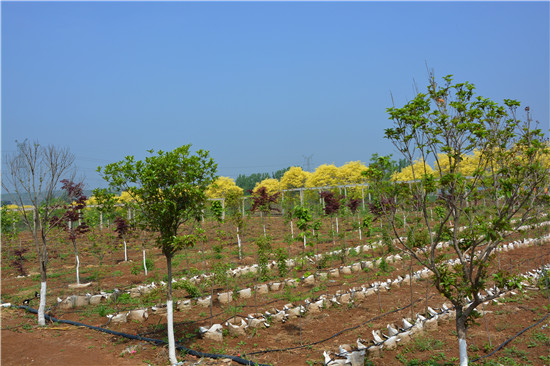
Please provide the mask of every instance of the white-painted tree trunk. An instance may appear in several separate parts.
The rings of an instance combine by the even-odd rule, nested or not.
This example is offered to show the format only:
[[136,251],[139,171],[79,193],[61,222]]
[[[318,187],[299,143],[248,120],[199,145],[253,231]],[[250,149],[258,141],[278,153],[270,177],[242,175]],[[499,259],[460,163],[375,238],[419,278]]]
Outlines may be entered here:
[[146,277],[148,273],[146,262],[146,253],[144,248],[143,250],[143,264]]
[[460,366],[468,366],[467,344],[467,343],[466,339],[463,339],[459,338],[459,352],[460,362]]
[[361,242],[362,238],[362,231],[360,226],[359,228],[359,239]]
[[290,223],[291,225],[291,234],[293,240],[294,238],[294,231],[293,226],[293,222],[292,219]]
[[336,217],[336,232],[339,233],[339,228],[338,217]]
[[80,284],[79,277],[79,267],[80,263],[79,261],[79,257],[78,255],[74,255],[76,256],[76,278],[78,286]]
[[41,282],[40,299],[40,301],[38,311],[38,323],[41,327],[46,325],[45,321],[45,317],[46,297],[47,284],[44,280],[44,282]]
[[306,247],[306,236],[304,232],[303,240],[304,250]]
[[237,233],[238,245],[239,259],[242,259],[242,248],[241,241],[239,233],[239,229],[237,226]]
[[175,341],[173,323],[173,300],[167,300],[167,325],[168,337],[169,353],[169,357],[171,365],[174,365],[178,363],[176,356],[175,347]]
[[127,255],[127,244],[125,240],[126,239],[123,239],[124,245],[124,249],[125,261],[127,261],[128,260]]
[[266,228],[264,223],[263,228],[264,237],[266,237]]

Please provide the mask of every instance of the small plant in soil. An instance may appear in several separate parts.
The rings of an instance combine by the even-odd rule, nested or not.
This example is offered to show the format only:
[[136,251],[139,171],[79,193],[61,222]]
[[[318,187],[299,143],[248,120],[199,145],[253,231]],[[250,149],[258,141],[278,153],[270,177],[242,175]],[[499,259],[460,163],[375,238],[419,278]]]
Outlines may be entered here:
[[27,273],[24,267],[24,263],[26,262],[26,257],[25,259],[24,254],[29,250],[25,248],[23,248],[21,249],[14,250],[14,254],[15,258],[11,263],[21,276],[25,276],[28,274]]

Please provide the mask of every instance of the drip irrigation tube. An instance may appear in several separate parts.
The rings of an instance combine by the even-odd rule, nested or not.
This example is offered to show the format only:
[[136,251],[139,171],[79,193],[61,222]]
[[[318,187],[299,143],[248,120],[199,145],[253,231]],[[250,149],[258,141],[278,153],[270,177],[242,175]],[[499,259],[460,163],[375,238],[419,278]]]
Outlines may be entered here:
[[[98,331],[131,339],[155,343],[159,345],[167,343],[165,341],[157,339],[148,338],[130,334],[115,331],[82,323],[68,320],[58,319],[45,314],[45,319],[49,321],[68,324],[78,326],[83,326]],[[243,365],[260,366],[267,366],[269,365],[257,363],[237,356],[219,354],[205,353],[189,349],[176,342],[176,349],[185,353],[198,357],[205,357],[215,359],[227,358],[238,363]],[[37,310],[28,306],[16,306],[12,305],[12,307],[26,310],[37,315]]]
[[513,340],[528,330],[536,326],[542,322],[550,316],[550,313],[544,317],[540,320],[519,332],[515,335],[512,337],[508,339],[496,348],[495,350],[490,353],[486,355],[482,356],[470,361],[471,363],[476,362],[484,358],[486,358],[494,354],[504,347]]

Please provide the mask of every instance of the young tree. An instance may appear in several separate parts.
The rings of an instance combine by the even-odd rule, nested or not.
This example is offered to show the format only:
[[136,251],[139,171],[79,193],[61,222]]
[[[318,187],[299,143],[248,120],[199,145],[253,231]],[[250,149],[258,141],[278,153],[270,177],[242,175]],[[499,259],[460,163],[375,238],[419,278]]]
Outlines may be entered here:
[[133,156],[128,156],[122,161],[110,164],[98,170],[113,189],[127,191],[132,197],[140,212],[140,221],[146,230],[159,233],[157,243],[166,258],[168,279],[167,284],[167,322],[169,346],[169,357],[172,364],[177,364],[173,325],[172,272],[172,261],[173,255],[187,244],[186,235],[180,236],[177,231],[181,225],[191,219],[199,220],[205,205],[206,198],[205,191],[214,180],[217,166],[209,155],[209,151],[198,150],[194,155],[190,151],[191,145],[184,145],[170,152],[158,151],[155,156],[153,149],[148,151],[151,155],[142,161],[135,161]]
[[253,199],[253,203],[251,208],[251,212],[256,212],[254,211],[259,210],[261,215],[263,228],[264,236],[266,236],[266,230],[264,218],[264,214],[267,215],[273,210],[279,211],[279,209],[270,205],[272,204],[276,204],[281,192],[276,192],[272,194],[269,191],[265,186],[261,186],[254,190],[252,197]]
[[[373,164],[369,173],[379,194],[378,209],[388,220],[401,247],[417,261],[431,270],[436,289],[454,304],[456,311],[456,328],[459,341],[460,365],[467,365],[467,328],[479,304],[497,297],[507,288],[515,286],[512,277],[489,266],[494,257],[495,249],[511,233],[535,217],[537,206],[549,197],[543,193],[548,184],[549,171],[542,163],[549,150],[544,134],[534,126],[527,106],[526,119],[520,120],[516,113],[520,103],[514,100],[504,99],[504,106],[476,95],[474,85],[469,83],[454,83],[451,75],[444,77],[442,86],[436,83],[434,76],[430,73],[427,93],[421,93],[401,108],[387,108],[395,127],[386,129],[385,135],[403,155],[411,166],[417,161],[433,161],[435,174],[426,169],[411,169],[412,178],[419,182],[410,186],[387,183],[379,179],[382,175]],[[407,223],[407,241],[399,235],[396,214],[398,205],[404,209],[420,211],[420,217]],[[460,263],[451,268],[443,261],[437,243],[448,240]],[[462,175],[463,156],[476,153],[476,167],[469,176]],[[430,219],[429,197],[435,197],[439,220],[435,225]],[[500,289],[492,294],[481,295],[482,291],[492,276]],[[486,201],[485,205],[476,204],[481,197]],[[425,238],[429,243],[421,242],[417,238]]]
[[[17,144],[17,150],[14,154],[5,156],[6,168],[2,175],[2,187],[14,197],[23,222],[31,231],[36,250],[39,263],[41,285],[40,296],[40,303],[38,311],[38,325],[45,325],[45,314],[47,283],[47,265],[48,261],[47,236],[53,226],[51,220],[53,209],[50,204],[55,197],[56,190],[62,176],[66,176],[72,171],[74,160],[74,155],[70,153],[68,149],[62,149],[51,146],[41,146],[38,142],[30,143],[26,141]],[[26,203],[32,208],[27,208]]]
[[51,224],[63,228],[67,233],[69,238],[72,242],[75,254],[76,264],[76,275],[77,285],[80,285],[79,270],[80,263],[76,239],[89,231],[89,226],[81,219],[83,218],[82,211],[86,206],[87,197],[83,193],[83,183],[74,183],[72,180],[64,179],[61,181],[62,185],[62,189],[66,194],[69,202],[62,207],[63,211],[62,215],[59,217],[55,215],[51,217]]
[[118,234],[118,238],[123,240],[124,248],[124,261],[128,261],[127,249],[126,236],[130,233],[131,227],[127,220],[121,217],[117,216],[114,222],[116,226],[117,227],[113,230]]

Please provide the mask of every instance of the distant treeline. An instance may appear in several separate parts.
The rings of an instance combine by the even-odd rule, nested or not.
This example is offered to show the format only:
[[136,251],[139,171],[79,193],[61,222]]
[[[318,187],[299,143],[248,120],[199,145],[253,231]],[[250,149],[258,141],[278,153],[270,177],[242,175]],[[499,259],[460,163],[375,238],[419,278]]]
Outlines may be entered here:
[[251,190],[253,190],[257,183],[269,178],[280,180],[286,171],[287,172],[291,167],[286,167],[288,168],[281,169],[271,173],[272,174],[266,173],[254,173],[249,175],[239,174],[235,181],[235,184],[244,190],[244,195],[249,195]]

